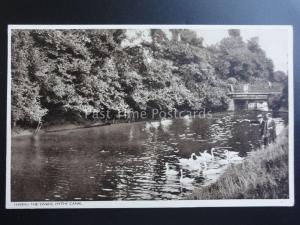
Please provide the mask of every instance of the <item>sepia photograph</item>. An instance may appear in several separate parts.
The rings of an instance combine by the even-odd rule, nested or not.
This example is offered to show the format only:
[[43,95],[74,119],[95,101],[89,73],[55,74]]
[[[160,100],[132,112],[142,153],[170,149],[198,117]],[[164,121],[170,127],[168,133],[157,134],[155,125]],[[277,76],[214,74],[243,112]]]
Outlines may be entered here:
[[271,206],[294,206],[294,120],[293,77],[293,26],[228,25],[8,25],[8,66],[7,111],[6,208],[121,208]]

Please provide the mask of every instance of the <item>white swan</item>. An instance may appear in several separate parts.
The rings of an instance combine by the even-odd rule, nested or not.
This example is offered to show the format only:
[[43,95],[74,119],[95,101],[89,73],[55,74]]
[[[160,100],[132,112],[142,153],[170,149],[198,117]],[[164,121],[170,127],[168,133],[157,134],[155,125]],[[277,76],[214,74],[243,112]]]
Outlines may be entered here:
[[217,161],[219,165],[225,165],[229,164],[229,161],[227,157],[225,159],[221,159]]
[[110,152],[103,149],[99,152],[102,153],[107,153]]
[[180,159],[187,162],[190,162],[196,159],[197,159],[197,155],[194,153],[192,153],[190,157],[191,158],[185,159]]
[[196,155],[195,153],[192,153],[190,157],[191,158],[185,159],[187,158],[183,158],[179,159],[180,164],[185,165],[189,165],[194,162]]
[[202,171],[203,175],[207,176],[210,175],[216,175],[221,173],[224,169],[224,167],[214,168],[208,168],[207,163],[208,162],[204,162],[204,169]]
[[200,156],[207,161],[213,160],[215,158],[214,153],[215,148],[211,148],[211,154],[208,153],[206,149],[203,153],[200,153]]
[[160,126],[160,122],[158,121],[154,121],[150,123],[152,127],[156,129]]
[[194,180],[194,179],[186,177],[183,177],[183,171],[181,168],[180,173],[180,183],[183,184],[191,184]]
[[182,134],[177,136],[182,139],[183,139],[187,136],[184,134]]
[[227,157],[233,157],[238,155],[240,153],[233,151],[225,150],[224,152]]
[[168,163],[165,164],[166,170],[166,172],[165,170],[166,175],[177,175],[178,174],[177,171],[170,169],[170,168]]
[[199,158],[201,157],[199,156],[198,156],[194,153],[192,153],[189,159],[184,159],[186,158],[179,159],[179,164],[183,167],[188,169],[189,170],[199,170],[201,167],[201,162],[204,160]]
[[172,124],[174,122],[170,119],[163,119],[159,122],[164,126],[168,126]]
[[226,158],[231,161],[241,161],[245,158],[238,156],[238,152],[233,152],[226,150],[223,152],[226,154]]
[[169,127],[172,125],[173,121],[169,119],[162,119],[160,122],[162,130],[166,133],[169,133]]
[[186,115],[182,117],[184,122],[185,126],[189,127],[190,123],[191,125],[192,120],[189,115]]
[[193,153],[190,160],[188,161],[190,161],[187,165],[190,170],[197,170],[201,169],[201,163],[204,161],[199,157],[201,156],[198,156],[194,153]]
[[148,131],[149,131],[150,127],[151,129],[151,124],[148,122],[146,122],[145,125],[145,130]]

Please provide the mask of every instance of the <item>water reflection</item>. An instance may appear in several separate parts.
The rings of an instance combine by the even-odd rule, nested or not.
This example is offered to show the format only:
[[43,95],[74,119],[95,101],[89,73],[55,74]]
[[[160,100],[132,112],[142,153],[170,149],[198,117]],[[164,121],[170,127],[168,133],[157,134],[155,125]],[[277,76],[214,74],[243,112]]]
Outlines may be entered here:
[[[230,163],[237,163],[245,157],[247,153],[260,146],[259,128],[255,125],[250,125],[249,120],[256,117],[256,113],[242,114],[234,114],[225,113],[216,115],[211,119],[195,118],[187,117],[180,119],[166,119],[158,121],[114,125],[110,126],[43,134],[38,140],[31,140],[27,137],[18,137],[12,140],[12,201],[72,200],[123,200],[182,199],[196,187],[207,185],[217,179]],[[278,117],[276,120],[278,132],[282,128],[286,118]]]

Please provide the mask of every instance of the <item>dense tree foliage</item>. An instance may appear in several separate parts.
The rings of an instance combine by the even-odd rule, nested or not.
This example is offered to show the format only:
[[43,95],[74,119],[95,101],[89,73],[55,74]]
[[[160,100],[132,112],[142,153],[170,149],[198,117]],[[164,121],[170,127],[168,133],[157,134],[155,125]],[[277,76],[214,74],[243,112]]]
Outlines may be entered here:
[[[48,121],[59,118],[72,119],[82,116],[85,110],[101,110],[113,113],[126,110],[147,110],[158,109],[167,111],[173,109],[184,110],[188,109],[199,110],[204,108],[212,110],[221,110],[226,108],[228,103],[227,93],[231,84],[255,81],[266,81],[273,78],[273,65],[259,45],[257,38],[253,38],[247,42],[243,41],[239,30],[229,30],[229,36],[214,46],[204,47],[202,38],[193,30],[164,30],[154,29],[145,34],[146,31],[136,31],[136,38],[129,38],[127,30],[14,30],[12,34],[12,123],[32,124],[42,119]],[[282,78],[282,74],[275,73],[274,82]]]
[[230,30],[228,38],[224,38],[216,48],[212,49],[216,54],[215,66],[218,72],[223,78],[234,77],[239,80],[244,81],[251,81],[251,79],[256,78],[270,79],[272,77],[273,69],[273,64],[271,60],[267,58],[264,51],[259,46],[257,37],[251,38],[246,44],[242,39],[238,32],[234,30]]

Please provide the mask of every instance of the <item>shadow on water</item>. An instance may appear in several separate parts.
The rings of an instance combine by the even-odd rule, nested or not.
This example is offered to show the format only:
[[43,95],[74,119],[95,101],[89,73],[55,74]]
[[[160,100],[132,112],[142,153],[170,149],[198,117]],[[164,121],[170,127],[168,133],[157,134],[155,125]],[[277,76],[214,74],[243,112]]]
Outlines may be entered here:
[[[182,199],[196,187],[204,186],[217,179],[227,165],[241,161],[248,153],[260,146],[259,127],[248,122],[256,118],[256,112],[247,113],[227,113],[215,114],[212,119],[191,118],[187,117],[180,119],[166,119],[161,121],[143,122],[116,125],[42,134],[36,139],[31,139],[27,137],[17,137],[12,139],[12,201],[71,200],[136,200],[167,199]],[[276,122],[281,126],[288,119],[281,115],[277,115]]]

